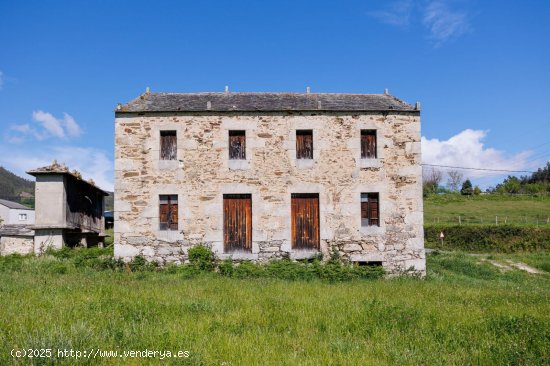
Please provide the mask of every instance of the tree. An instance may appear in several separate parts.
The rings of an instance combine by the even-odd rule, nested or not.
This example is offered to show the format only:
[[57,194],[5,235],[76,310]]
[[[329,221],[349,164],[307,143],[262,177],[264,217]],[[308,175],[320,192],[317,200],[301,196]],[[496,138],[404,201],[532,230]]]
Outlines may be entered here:
[[438,189],[439,185],[442,180],[442,172],[436,169],[432,168],[423,170],[423,189],[424,195],[431,193],[436,193]]
[[447,185],[449,189],[450,190],[454,192],[458,192],[463,180],[463,174],[460,172],[456,170],[452,170],[448,172],[448,178]]
[[473,190],[473,194],[476,195],[476,196],[481,194],[481,188],[480,190],[479,186],[476,185]]
[[473,193],[473,187],[471,182],[469,179],[465,179],[467,180],[463,182],[461,190],[461,194],[464,195],[472,195]]

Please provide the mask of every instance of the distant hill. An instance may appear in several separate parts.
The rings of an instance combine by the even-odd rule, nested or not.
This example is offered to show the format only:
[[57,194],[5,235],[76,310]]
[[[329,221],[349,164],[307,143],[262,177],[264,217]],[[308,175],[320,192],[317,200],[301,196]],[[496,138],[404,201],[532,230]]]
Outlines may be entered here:
[[22,203],[29,206],[34,207],[34,197],[35,185],[34,181],[29,180],[22,178],[2,167],[0,167],[0,198]]

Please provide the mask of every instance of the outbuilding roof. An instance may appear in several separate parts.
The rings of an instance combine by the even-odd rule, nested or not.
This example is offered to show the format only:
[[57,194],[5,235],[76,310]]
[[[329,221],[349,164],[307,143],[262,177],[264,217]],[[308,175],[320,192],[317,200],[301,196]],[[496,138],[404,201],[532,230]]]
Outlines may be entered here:
[[34,210],[33,209],[16,202],[0,199],[0,204],[11,209],[32,210]]
[[37,168],[32,170],[27,171],[26,173],[33,176],[43,175],[58,174],[69,176],[73,178],[86,184],[95,189],[105,196],[109,196],[109,193],[96,186],[94,180],[84,180],[81,175],[81,173],[75,170],[71,171],[69,169],[65,164],[61,164],[54,160],[54,161],[51,165]]
[[115,111],[116,113],[133,112],[201,112],[205,111],[218,112],[240,111],[244,112],[265,111],[393,111],[418,112],[417,108],[389,94],[347,94],[325,93],[286,93],[264,92],[218,92],[196,93],[155,93],[147,92],[124,105],[119,105]]
[[8,225],[0,226],[0,237],[5,236],[23,236],[30,237],[34,236],[34,234],[33,225],[11,224],[13,225]]

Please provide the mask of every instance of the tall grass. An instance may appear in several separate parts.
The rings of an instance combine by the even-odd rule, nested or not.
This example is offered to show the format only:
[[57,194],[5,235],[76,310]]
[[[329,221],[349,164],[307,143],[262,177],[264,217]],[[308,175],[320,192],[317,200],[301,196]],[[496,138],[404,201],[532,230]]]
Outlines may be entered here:
[[[548,364],[550,337],[550,274],[532,275],[518,270],[503,272],[476,257],[458,253],[437,253],[428,257],[428,274],[425,280],[410,278],[347,281],[334,283],[315,278],[306,281],[261,277],[235,278],[209,272],[192,271],[187,267],[173,267],[160,271],[154,268],[103,265],[111,262],[108,249],[96,249],[95,255],[68,251],[40,257],[0,257],[0,365],[15,363],[9,354],[12,348],[52,348],[136,350],[188,350],[191,356],[186,360],[118,359],[79,359],[22,360],[19,364],[102,364],[115,365],[160,364],[219,365],[367,365],[470,364],[491,365],[514,364]],[[550,264],[550,254],[529,254],[541,267]],[[523,260],[522,255],[507,255],[508,259]]]

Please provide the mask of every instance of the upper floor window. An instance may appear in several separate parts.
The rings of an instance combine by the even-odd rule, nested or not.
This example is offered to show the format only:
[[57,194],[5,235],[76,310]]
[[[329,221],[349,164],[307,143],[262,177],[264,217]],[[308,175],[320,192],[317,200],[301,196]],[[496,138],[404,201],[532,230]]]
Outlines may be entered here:
[[296,159],[313,159],[313,130],[296,130]]
[[361,193],[361,226],[380,226],[379,221],[379,193]]
[[234,160],[246,160],[246,136],[245,131],[229,131],[229,159]]
[[26,221],[27,219],[27,214],[19,214],[19,221]]
[[160,160],[177,160],[177,138],[176,131],[160,131]]
[[361,158],[369,159],[373,159],[377,158],[377,139],[376,130],[361,130]]
[[160,230],[178,230],[178,195],[159,195],[159,214]]

